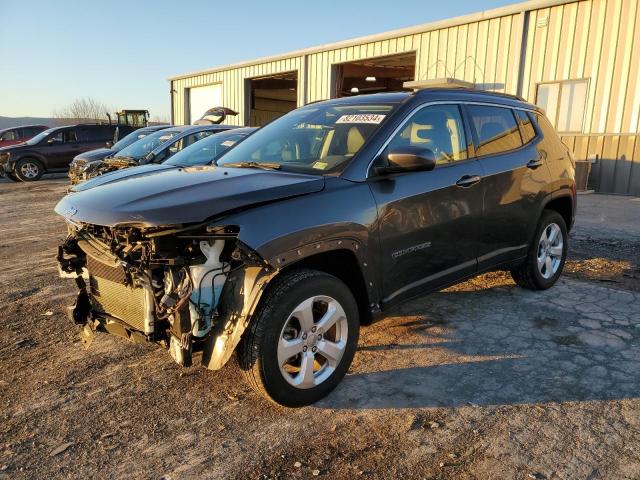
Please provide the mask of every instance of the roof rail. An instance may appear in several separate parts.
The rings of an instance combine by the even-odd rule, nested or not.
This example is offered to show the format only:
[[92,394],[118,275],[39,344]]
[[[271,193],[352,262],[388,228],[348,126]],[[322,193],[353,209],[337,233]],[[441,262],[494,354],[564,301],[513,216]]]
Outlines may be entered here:
[[408,81],[403,83],[403,88],[418,90],[430,88],[454,88],[473,89],[477,86],[473,83],[458,79],[449,77],[445,77],[443,78],[439,78],[427,80],[420,80]]

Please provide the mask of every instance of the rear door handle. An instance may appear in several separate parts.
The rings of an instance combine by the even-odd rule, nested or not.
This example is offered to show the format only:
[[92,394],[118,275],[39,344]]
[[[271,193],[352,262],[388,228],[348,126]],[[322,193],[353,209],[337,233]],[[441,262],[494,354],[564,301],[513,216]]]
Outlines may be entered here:
[[540,159],[533,159],[528,162],[526,166],[531,169],[535,169],[539,167],[543,164],[543,161]]
[[481,178],[479,175],[465,175],[459,179],[456,183],[457,186],[464,187],[470,187],[475,184],[479,182],[480,182]]

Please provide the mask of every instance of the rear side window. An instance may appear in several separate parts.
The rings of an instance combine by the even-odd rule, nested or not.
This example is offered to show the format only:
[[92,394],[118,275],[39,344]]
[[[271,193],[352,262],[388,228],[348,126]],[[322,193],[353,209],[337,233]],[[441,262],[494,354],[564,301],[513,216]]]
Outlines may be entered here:
[[19,138],[17,130],[10,130],[1,134],[0,139],[0,140],[5,141],[14,141],[18,139]]
[[83,132],[85,141],[92,142],[105,142],[109,140],[113,140],[115,127],[107,125],[98,125],[100,126],[83,127]]
[[522,145],[522,138],[512,110],[508,108],[476,105],[468,105],[467,108],[471,117],[471,122],[475,130],[478,139],[477,152],[478,156],[497,154],[509,151],[518,148]]
[[536,134],[531,119],[527,113],[527,112],[520,110],[514,110],[515,115],[521,132],[524,144],[527,144],[535,138]]
[[535,114],[533,116],[539,127],[543,135],[547,140],[551,141],[554,139],[558,140],[558,136],[555,130],[547,118],[543,115]]

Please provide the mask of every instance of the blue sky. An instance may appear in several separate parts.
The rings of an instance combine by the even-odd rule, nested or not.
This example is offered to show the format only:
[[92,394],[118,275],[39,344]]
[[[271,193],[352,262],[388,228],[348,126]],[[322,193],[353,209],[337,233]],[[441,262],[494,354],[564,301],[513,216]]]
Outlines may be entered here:
[[148,108],[152,116],[169,118],[169,98],[167,77],[186,72],[385,31],[498,7],[514,2],[506,0],[403,0],[398,2],[372,0],[264,1],[240,0],[226,1],[111,0],[107,2],[71,0],[0,0],[0,116],[49,116],[55,108],[62,108],[77,98],[89,96],[115,108]]

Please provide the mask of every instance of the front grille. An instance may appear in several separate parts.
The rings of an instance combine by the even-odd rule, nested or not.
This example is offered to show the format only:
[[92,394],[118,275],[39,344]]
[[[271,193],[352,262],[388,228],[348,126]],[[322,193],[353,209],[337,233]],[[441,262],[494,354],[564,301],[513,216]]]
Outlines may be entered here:
[[89,272],[92,305],[94,310],[118,318],[137,330],[145,331],[144,321],[146,308],[145,303],[146,291],[142,288],[133,288],[124,284],[125,278],[124,270],[120,267],[115,268],[102,264],[87,255],[87,268]]

